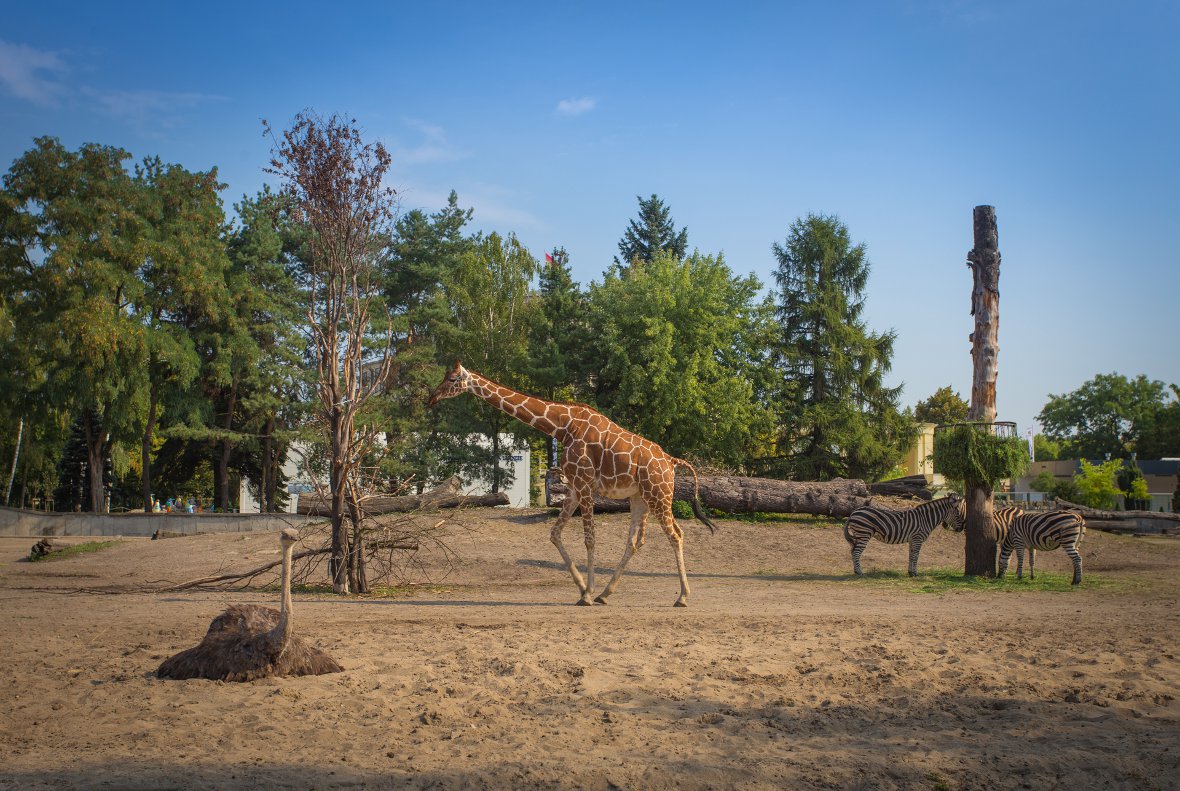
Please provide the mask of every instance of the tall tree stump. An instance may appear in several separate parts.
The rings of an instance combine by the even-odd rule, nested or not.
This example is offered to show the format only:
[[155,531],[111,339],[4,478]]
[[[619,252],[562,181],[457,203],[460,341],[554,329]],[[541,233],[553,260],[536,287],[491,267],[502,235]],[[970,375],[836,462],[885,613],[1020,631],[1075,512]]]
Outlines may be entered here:
[[[971,312],[975,320],[975,327],[970,339],[972,344],[973,378],[969,420],[991,424],[996,418],[996,384],[998,369],[999,290],[1000,258],[995,207],[983,205],[974,207],[974,248],[968,253],[967,264],[973,275]],[[966,575],[994,577],[996,573],[996,534],[993,522],[993,491],[991,482],[965,481],[966,519],[965,570]]]

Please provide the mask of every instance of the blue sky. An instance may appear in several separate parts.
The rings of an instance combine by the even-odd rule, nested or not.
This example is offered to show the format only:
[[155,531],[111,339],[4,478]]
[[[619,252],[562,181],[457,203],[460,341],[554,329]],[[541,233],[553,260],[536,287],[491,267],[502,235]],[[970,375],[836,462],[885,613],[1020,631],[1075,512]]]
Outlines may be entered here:
[[998,415],[1027,429],[1049,395],[1069,392],[1102,371],[1180,383],[1180,255],[1176,237],[1180,222],[1180,2],[1020,2],[883,0],[863,3],[388,3],[9,3],[0,32],[0,160],[5,168],[40,135],[58,136],[70,148],[97,141],[198,169],[218,166],[228,205],[261,187],[269,148],[260,119],[282,128],[302,108],[346,114],[394,153],[391,181],[406,208],[438,209],[452,188],[475,213],[475,228],[515,233],[536,254],[564,245],[580,282],[600,279],[641,196],[659,194],[700,252],[722,253],[733,270],[771,282],[773,243],[783,241],[793,220],[810,212],[837,214],[866,249],[872,266],[865,317],[871,329],[898,333],[892,376],[910,405],[948,383],[969,399],[971,378],[968,267],[974,205],[996,205],[1002,263]]

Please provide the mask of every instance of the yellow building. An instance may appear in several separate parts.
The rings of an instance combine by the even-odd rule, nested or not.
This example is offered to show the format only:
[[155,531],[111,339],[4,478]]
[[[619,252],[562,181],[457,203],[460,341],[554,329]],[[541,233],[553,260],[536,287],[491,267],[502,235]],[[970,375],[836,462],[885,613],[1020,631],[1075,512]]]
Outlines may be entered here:
[[934,434],[937,423],[919,423],[920,432],[914,444],[906,454],[902,462],[906,475],[925,475],[928,481],[933,481],[934,477],[932,454],[934,443]]

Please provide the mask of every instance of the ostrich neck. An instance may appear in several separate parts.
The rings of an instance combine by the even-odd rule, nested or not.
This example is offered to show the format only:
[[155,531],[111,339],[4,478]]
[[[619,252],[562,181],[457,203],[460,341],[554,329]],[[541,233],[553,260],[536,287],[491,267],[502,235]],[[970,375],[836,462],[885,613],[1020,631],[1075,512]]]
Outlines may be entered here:
[[269,635],[276,648],[276,657],[281,656],[288,646],[293,629],[292,624],[292,617],[291,580],[293,545],[284,541],[282,560],[280,585],[281,589],[280,610],[279,621]]

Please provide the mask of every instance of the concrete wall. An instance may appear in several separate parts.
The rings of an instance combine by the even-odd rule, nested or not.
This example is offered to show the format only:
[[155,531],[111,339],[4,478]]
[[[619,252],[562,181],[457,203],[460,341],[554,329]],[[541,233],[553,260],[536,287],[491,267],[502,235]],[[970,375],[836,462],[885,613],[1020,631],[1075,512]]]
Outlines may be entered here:
[[290,514],[223,514],[209,513],[187,514],[150,514],[133,512],[119,515],[79,513],[50,513],[0,507],[0,536],[151,536],[158,530],[187,534],[202,532],[241,532],[276,531],[286,527],[301,527],[306,524],[324,519]]

